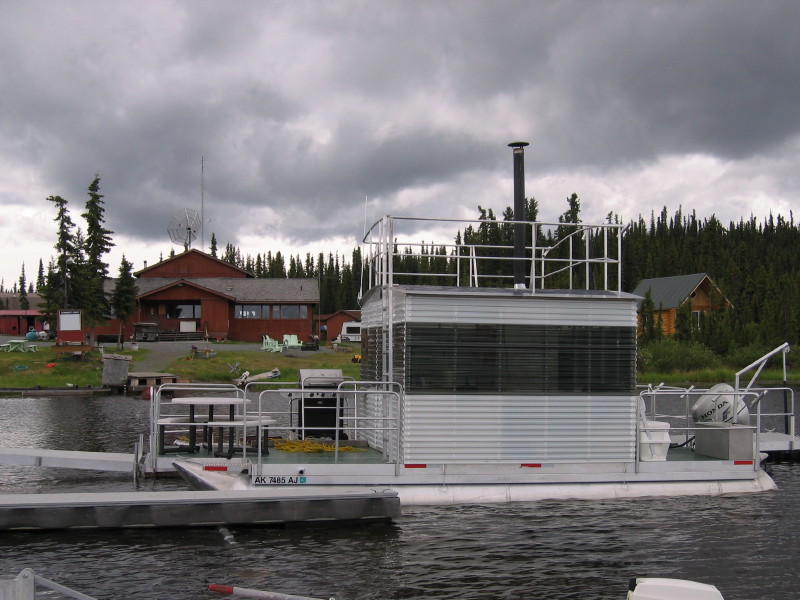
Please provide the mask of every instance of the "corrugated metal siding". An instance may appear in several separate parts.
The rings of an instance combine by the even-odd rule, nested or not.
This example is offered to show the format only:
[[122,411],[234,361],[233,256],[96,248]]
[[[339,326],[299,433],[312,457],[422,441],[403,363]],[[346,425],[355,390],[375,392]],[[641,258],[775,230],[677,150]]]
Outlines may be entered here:
[[368,300],[362,307],[362,359],[360,365],[360,376],[363,381],[380,381],[382,365],[380,351],[382,340],[382,313],[380,297],[376,294],[370,296]]
[[636,327],[636,302],[632,299],[577,299],[555,298],[530,295],[515,297],[501,296],[495,297],[443,296],[426,296],[408,294],[405,321],[420,323],[451,323],[498,324],[578,325]]
[[[582,377],[585,381],[601,368],[623,374],[625,389],[602,393],[578,387],[557,394],[534,385],[511,390],[477,390],[455,393],[406,390],[402,412],[401,454],[404,462],[440,464],[454,463],[529,462],[553,463],[634,461],[635,455],[635,347],[636,303],[631,297],[556,297],[483,293],[473,295],[456,292],[432,294],[399,288],[391,294],[392,303],[374,291],[366,298],[362,321],[368,329],[362,376],[380,375],[383,318],[392,319],[394,335],[392,372],[396,381],[407,387],[414,358],[421,348],[419,334],[432,329],[446,337],[458,332],[495,336],[488,361],[470,352],[469,340],[456,340],[457,352],[439,342],[426,349],[432,352],[427,360],[461,360],[463,364],[455,365],[463,371],[498,370],[493,361],[524,370],[530,382],[568,378],[570,385]],[[438,365],[429,373],[439,386],[453,376],[444,365]],[[510,348],[507,340],[515,340],[520,348]],[[581,352],[588,352],[589,362],[581,358]]]
[[424,395],[406,395],[404,403],[404,422],[403,445],[405,462],[440,464],[454,463],[517,462],[564,463],[633,461],[635,456],[635,396],[570,396]]

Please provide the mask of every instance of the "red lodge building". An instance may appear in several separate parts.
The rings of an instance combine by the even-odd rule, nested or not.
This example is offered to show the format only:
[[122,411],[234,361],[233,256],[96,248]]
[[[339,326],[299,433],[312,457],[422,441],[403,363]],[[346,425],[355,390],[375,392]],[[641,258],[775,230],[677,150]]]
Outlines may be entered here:
[[[138,289],[136,309],[129,323],[123,324],[124,339],[134,336],[141,340],[195,339],[230,340],[261,342],[264,334],[281,341],[284,334],[296,334],[300,340],[307,340],[312,332],[312,312],[319,299],[319,282],[313,278],[256,278],[253,274],[198,250],[192,249],[134,273]],[[98,336],[117,335],[119,324],[113,319],[107,326],[95,329]],[[116,280],[108,280],[107,291],[113,290]]]

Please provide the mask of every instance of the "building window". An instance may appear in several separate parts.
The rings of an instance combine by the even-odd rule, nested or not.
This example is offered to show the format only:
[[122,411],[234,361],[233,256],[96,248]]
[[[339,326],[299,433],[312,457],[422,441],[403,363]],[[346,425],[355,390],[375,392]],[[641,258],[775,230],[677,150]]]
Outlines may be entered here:
[[235,305],[234,310],[234,318],[239,319],[269,319],[270,311],[270,305],[252,304],[253,305]]
[[235,310],[234,315],[236,319],[261,319],[266,317],[261,316],[266,313],[268,319],[269,307],[260,305],[235,305]]
[[197,319],[201,318],[201,305],[199,304],[174,304],[166,306],[167,318],[174,319]]
[[234,318],[239,319],[269,319],[271,314],[271,319],[306,319],[308,314],[307,305],[280,305],[238,304],[234,306]]
[[279,316],[275,314],[274,318],[287,319],[307,319],[307,307],[304,305],[281,305],[273,308],[275,313],[279,312]]

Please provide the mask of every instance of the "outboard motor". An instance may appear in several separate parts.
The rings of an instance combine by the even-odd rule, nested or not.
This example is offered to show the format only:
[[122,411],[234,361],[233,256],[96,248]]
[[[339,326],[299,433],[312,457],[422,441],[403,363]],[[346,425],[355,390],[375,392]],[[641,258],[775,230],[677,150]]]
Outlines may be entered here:
[[733,387],[725,383],[720,383],[709,389],[708,393],[700,397],[692,407],[692,416],[695,422],[722,422],[750,426],[750,421],[749,409],[742,398],[736,399]]

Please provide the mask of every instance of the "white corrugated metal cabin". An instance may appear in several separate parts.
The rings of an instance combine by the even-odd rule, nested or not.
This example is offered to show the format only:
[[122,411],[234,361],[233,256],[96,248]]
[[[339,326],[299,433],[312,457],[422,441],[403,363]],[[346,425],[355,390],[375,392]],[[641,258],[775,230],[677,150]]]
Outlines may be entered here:
[[[528,292],[510,289],[398,285],[374,290],[364,298],[362,315],[366,341],[362,363],[362,378],[379,380],[387,357],[391,362],[392,379],[405,387],[400,448],[405,462],[438,463],[461,463],[539,461],[548,462],[634,461],[636,416],[635,369],[636,297],[605,291]],[[386,331],[383,322],[384,295],[390,296],[391,327]],[[391,353],[384,353],[385,335],[391,335]]]
[[[568,258],[566,269],[554,261],[552,248],[536,247],[535,238],[541,224],[526,223],[533,243],[523,260],[531,269],[524,288],[482,287],[481,266],[504,255],[504,249],[494,249],[493,258],[459,246],[451,252],[470,267],[468,279],[451,269],[454,286],[405,285],[392,260],[379,257],[398,252],[395,234],[396,218],[389,218],[374,247],[373,286],[362,300],[362,380],[394,381],[404,386],[399,449],[405,463],[487,463],[533,461],[556,463],[635,461],[636,399],[636,297],[613,288],[618,280],[619,246],[608,241],[615,232],[614,226],[569,225],[571,233],[565,243],[581,247],[583,259]],[[584,289],[544,290],[545,280],[567,270],[569,277],[560,281],[582,281]],[[362,411],[380,414],[376,407],[363,406]],[[580,255],[571,246],[565,256]]]

